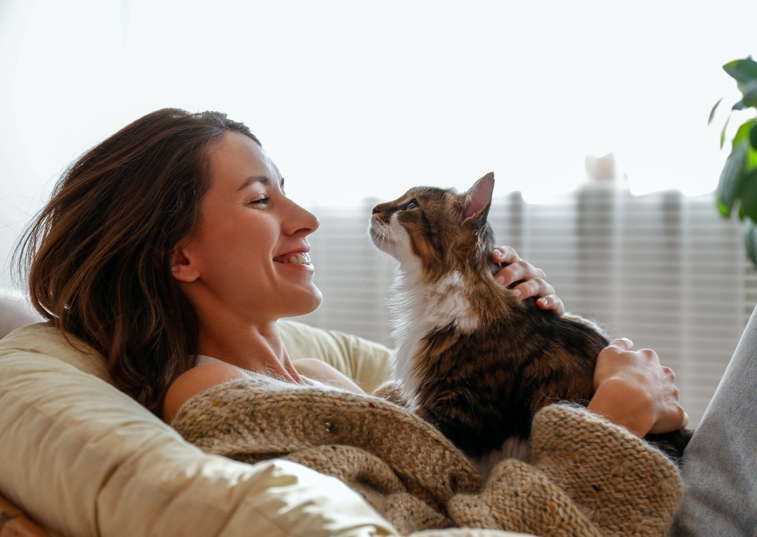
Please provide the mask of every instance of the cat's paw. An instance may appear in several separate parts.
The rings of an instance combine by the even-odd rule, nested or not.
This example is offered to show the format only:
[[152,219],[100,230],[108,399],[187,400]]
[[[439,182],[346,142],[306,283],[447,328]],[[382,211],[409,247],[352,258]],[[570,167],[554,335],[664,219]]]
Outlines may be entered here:
[[380,385],[373,391],[371,395],[378,397],[400,406],[407,407],[408,403],[400,388],[399,383],[395,380],[389,380]]

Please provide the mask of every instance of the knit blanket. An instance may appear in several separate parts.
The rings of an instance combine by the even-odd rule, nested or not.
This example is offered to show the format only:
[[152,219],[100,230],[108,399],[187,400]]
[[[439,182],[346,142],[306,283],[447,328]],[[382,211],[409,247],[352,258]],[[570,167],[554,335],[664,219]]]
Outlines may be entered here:
[[660,452],[624,430],[579,407],[558,404],[543,408],[533,421],[531,465],[511,458],[496,465],[485,482],[461,452],[433,427],[405,409],[377,397],[363,396],[325,387],[299,386],[261,377],[220,384],[187,400],[171,424],[183,437],[205,451],[249,463],[282,457],[338,478],[363,495],[368,502],[405,536],[420,530],[454,527],[499,529],[542,536],[665,536],[683,493],[677,468]]

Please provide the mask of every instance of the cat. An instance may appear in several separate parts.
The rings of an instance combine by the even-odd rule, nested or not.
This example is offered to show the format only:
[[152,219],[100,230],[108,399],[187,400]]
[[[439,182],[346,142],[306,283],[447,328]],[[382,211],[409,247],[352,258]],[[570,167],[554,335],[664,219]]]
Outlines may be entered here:
[[[594,393],[593,374],[597,355],[609,342],[598,326],[590,321],[568,315],[561,316],[539,309],[533,298],[523,301],[493,279],[501,267],[490,258],[495,238],[487,219],[494,186],[494,173],[488,173],[462,195],[450,189],[415,187],[396,200],[374,206],[369,232],[374,244],[400,262],[392,304],[395,316],[394,338],[397,345],[392,377],[399,392],[394,398],[435,426],[484,472],[504,456],[529,460],[528,442],[533,415],[542,407],[557,401],[572,401],[586,406]],[[647,436],[677,461],[691,434],[683,430],[663,435]]]

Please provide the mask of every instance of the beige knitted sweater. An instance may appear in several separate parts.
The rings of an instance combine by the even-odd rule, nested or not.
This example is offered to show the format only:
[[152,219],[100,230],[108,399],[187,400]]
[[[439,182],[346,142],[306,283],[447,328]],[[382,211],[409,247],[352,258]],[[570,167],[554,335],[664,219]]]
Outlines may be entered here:
[[432,528],[465,527],[500,529],[543,536],[665,536],[681,498],[682,488],[678,471],[665,456],[636,437],[579,407],[555,404],[540,411],[534,419],[532,438],[533,464],[512,460],[500,461],[485,483],[460,451],[430,425],[404,409],[381,399],[325,388],[296,386],[261,377],[220,384],[186,401],[171,424],[187,439],[205,451],[252,463],[281,456],[344,480],[404,534]]

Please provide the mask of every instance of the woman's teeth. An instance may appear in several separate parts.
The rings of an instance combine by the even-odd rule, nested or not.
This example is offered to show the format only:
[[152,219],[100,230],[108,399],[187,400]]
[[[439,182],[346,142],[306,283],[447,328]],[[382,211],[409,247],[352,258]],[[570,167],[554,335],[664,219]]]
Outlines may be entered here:
[[311,260],[308,253],[300,253],[302,254],[293,255],[287,258],[281,260],[282,263],[295,264],[310,264]]

